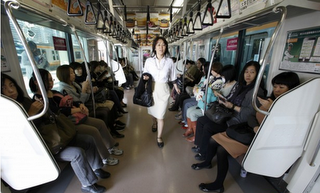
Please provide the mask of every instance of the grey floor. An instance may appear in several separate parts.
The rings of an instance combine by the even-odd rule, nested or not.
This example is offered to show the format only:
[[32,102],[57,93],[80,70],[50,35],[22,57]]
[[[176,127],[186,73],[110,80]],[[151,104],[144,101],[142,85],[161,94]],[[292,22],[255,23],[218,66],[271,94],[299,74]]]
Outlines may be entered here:
[[[107,188],[106,192],[115,193],[192,193],[203,192],[197,187],[201,183],[206,183],[214,181],[216,174],[216,162],[214,158],[212,162],[213,168],[196,171],[191,168],[192,163],[198,163],[194,158],[194,154],[191,150],[193,144],[186,141],[182,136],[185,130],[183,130],[174,116],[178,112],[166,112],[165,125],[163,139],[165,144],[163,149],[159,149],[156,143],[156,133],[151,132],[152,121],[145,108],[132,104],[133,89],[125,91],[125,100],[128,104],[127,110],[129,113],[125,115],[120,119],[128,125],[122,133],[126,136],[122,139],[116,139],[120,144],[119,148],[124,149],[124,154],[116,157],[121,161],[117,166],[105,166],[105,169],[111,173],[110,179],[99,180],[98,184],[103,185]],[[225,193],[276,193],[278,192],[264,177],[252,174],[248,174],[246,178],[241,178],[239,174],[240,170],[240,166],[234,159],[230,158],[230,165],[229,172],[225,181]],[[72,170],[69,165],[56,181],[30,192],[50,192],[54,193],[61,192],[70,193],[81,192],[81,184],[74,175]]]

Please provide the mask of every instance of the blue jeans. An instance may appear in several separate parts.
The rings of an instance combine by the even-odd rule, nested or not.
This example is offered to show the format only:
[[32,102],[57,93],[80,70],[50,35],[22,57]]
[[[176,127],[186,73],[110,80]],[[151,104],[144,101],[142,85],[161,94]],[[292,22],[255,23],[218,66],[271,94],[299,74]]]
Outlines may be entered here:
[[73,169],[76,175],[83,186],[88,186],[92,185],[98,181],[98,179],[94,172],[94,170],[102,168],[103,164],[100,157],[98,152],[93,138],[89,135],[81,134],[77,134],[74,141],[69,145],[62,150],[59,154],[55,155],[55,158],[60,161],[70,161]]
[[182,119],[186,124],[187,122],[187,112],[188,108],[193,106],[197,105],[197,102],[195,98],[193,97],[191,98],[189,98],[183,101],[182,112]]

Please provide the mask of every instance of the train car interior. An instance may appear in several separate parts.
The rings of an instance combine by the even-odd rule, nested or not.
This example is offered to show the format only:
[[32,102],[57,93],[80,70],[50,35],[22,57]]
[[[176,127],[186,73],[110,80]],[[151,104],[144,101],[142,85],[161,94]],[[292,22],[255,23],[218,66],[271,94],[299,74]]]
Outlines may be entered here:
[[[72,193],[76,192],[145,193],[186,193],[209,192],[244,193],[320,193],[320,21],[320,0],[1,0],[1,77],[0,116],[0,156],[1,184],[0,193]],[[177,109],[172,108],[183,93],[193,100],[193,108],[201,113],[195,118],[207,117],[206,112],[214,102],[208,102],[208,94],[215,93],[215,100],[219,101],[216,89],[211,89],[210,84],[215,65],[222,63],[220,67],[233,66],[235,80],[242,80],[249,62],[257,62],[259,66],[255,76],[248,105],[254,114],[263,115],[257,131],[240,156],[233,157],[228,149],[215,140],[216,133],[210,137],[210,148],[213,142],[227,152],[227,172],[221,188],[209,188],[218,177],[221,165],[219,154],[212,159],[208,167],[195,169],[194,164],[199,162],[199,143],[197,137],[201,121],[190,122],[188,111],[184,113],[182,101]],[[84,186],[75,169],[74,160],[64,161],[58,159],[65,147],[53,154],[38,124],[52,109],[52,97],[48,89],[60,91],[64,82],[61,69],[67,65],[71,68],[67,76],[71,85],[78,80],[85,82],[71,88],[81,96],[85,93],[86,101],[73,101],[80,110],[85,104],[89,116],[102,122],[116,145],[108,149],[109,159],[98,158],[103,165],[102,169],[112,175],[105,180],[96,172],[97,182]],[[149,69],[159,69],[162,59],[158,59],[157,51],[164,52],[168,51],[170,55],[164,55],[165,61],[169,61],[171,71],[167,72],[165,86],[160,91],[169,95],[163,118],[152,120],[152,108],[135,104],[133,99],[139,91],[139,86],[148,81],[143,75],[155,73]],[[291,71],[298,76],[300,84],[273,98],[267,109],[262,109],[263,103],[259,98],[274,96],[275,84],[272,78]],[[41,110],[33,114],[20,102],[7,92],[20,86],[24,97],[38,103],[37,94],[41,95]],[[205,79],[202,88],[198,83],[189,82],[192,64],[201,64],[200,59],[205,61],[199,71]],[[101,103],[94,95],[102,90],[106,90],[108,101],[112,101],[111,107],[106,105],[106,99]],[[153,78],[153,101],[161,100],[156,95],[158,78]],[[240,116],[242,108],[229,102],[233,113]],[[98,108],[107,109],[108,116],[105,120],[100,117]],[[202,89],[201,99],[196,98],[195,87]],[[43,76],[43,70],[49,74],[49,86]],[[246,87],[237,82],[241,86],[233,88],[241,93]],[[7,75],[16,81],[7,86]],[[194,132],[193,138],[184,134],[190,129]],[[150,62],[153,57],[157,68],[150,68]],[[267,96],[260,96],[262,86]],[[32,81],[38,87],[36,92],[32,87]],[[160,40],[165,50],[158,48]],[[95,150],[102,156],[97,144]],[[58,105],[60,114],[65,110]],[[160,137],[159,126],[164,130]],[[201,101],[205,107],[197,106]],[[80,128],[75,135],[82,134]],[[236,98],[231,94],[229,101]],[[92,67],[98,67],[99,73]],[[103,83],[103,89],[97,88]],[[229,82],[222,82],[224,87]],[[67,112],[72,113],[73,107]],[[191,123],[197,124],[192,128]]]

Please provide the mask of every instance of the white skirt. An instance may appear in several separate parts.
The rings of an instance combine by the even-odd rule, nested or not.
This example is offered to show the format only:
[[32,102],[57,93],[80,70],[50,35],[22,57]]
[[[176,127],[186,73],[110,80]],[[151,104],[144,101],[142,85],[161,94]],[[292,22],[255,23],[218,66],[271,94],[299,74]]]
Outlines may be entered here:
[[158,119],[164,119],[165,114],[168,106],[168,103],[170,95],[170,91],[169,87],[167,83],[159,83],[157,82],[153,84],[153,95],[154,105],[150,107],[148,107],[148,114],[149,114]]

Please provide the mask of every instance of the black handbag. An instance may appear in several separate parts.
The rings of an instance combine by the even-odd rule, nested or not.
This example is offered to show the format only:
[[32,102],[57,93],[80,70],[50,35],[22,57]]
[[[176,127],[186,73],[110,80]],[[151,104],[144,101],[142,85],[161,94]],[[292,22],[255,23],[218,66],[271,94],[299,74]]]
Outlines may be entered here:
[[226,122],[227,120],[231,118],[233,114],[233,110],[229,109],[222,104],[220,104],[220,103],[216,101],[212,103],[209,108],[205,111],[205,115],[212,121],[218,124],[222,124]]
[[99,103],[103,103],[107,100],[109,99],[109,92],[107,88],[99,88],[99,89],[95,94],[94,92],[94,96],[95,102]]
[[239,123],[241,124],[233,125],[231,126],[226,129],[226,134],[231,138],[245,145],[250,145],[255,135],[255,134],[252,128],[246,123]]
[[146,107],[150,107],[153,106],[153,100],[152,93],[148,93],[147,89],[139,96],[137,96],[137,91],[136,91],[137,89],[135,88],[135,93],[133,97],[133,103],[138,105]]

